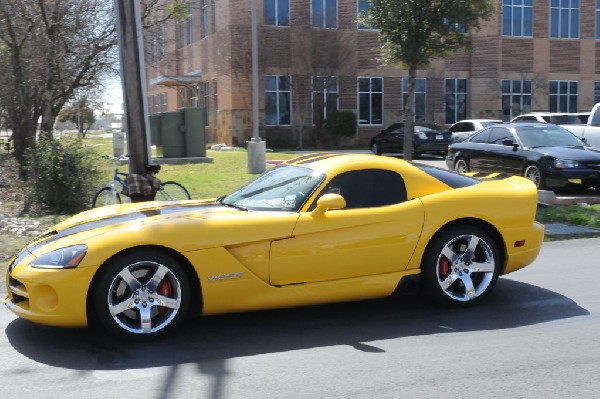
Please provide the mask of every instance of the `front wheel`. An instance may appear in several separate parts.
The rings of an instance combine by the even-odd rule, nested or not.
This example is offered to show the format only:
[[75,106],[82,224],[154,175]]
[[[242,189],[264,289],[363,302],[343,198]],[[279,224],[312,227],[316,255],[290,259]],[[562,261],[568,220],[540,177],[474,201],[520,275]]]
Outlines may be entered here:
[[120,196],[118,192],[114,192],[110,187],[104,187],[98,191],[95,195],[92,201],[92,207],[94,208],[108,205],[119,204],[122,202]]
[[423,260],[421,267],[425,292],[432,301],[440,305],[448,307],[466,307],[476,304],[489,294],[493,290],[499,274],[501,262],[500,255],[496,244],[489,234],[477,227],[466,225],[448,229],[435,237],[429,246]]
[[131,252],[107,264],[93,284],[93,306],[94,314],[101,326],[117,337],[134,340],[143,340],[152,339],[165,334],[174,329],[185,317],[189,309],[191,290],[185,273],[173,257],[156,250],[144,250]]
[[167,181],[161,185],[159,189],[156,193],[154,199],[158,201],[169,201],[190,200],[191,197],[187,190],[180,184],[176,182],[171,181]]
[[530,164],[525,167],[523,174],[524,177],[530,180],[535,184],[538,189],[543,189],[546,187],[543,175],[539,167],[533,164]]
[[463,158],[458,158],[455,162],[454,169],[456,172],[461,173],[465,173],[470,171],[470,169],[467,161]]

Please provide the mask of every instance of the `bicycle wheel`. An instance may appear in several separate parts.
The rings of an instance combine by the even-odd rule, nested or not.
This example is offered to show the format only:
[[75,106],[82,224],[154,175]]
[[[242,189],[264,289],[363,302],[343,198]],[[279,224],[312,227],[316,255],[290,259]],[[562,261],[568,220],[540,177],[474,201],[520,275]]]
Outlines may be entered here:
[[95,195],[92,202],[92,208],[115,204],[120,204],[121,200],[120,196],[117,191],[114,195],[110,187],[104,187],[98,191]]
[[187,190],[180,184],[176,182],[172,181],[167,181],[162,184],[156,194],[154,199],[158,201],[170,201],[187,200],[191,199],[191,198]]

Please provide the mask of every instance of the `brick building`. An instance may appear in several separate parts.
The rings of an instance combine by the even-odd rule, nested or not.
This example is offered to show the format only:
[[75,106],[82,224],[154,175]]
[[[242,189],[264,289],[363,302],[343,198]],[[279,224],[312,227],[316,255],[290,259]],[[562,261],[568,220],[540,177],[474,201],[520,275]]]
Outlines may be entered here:
[[[459,52],[444,60],[435,61],[430,68],[418,72],[415,112],[416,117],[441,123],[452,123],[463,118],[496,118],[507,120],[523,112],[536,111],[588,111],[600,98],[600,0],[498,0],[497,12],[478,32],[471,32],[474,47],[472,52]],[[402,119],[407,87],[407,72],[397,67],[381,66],[378,61],[377,31],[366,29],[355,22],[361,9],[368,6],[366,0],[257,0],[258,15],[261,136],[271,148],[288,148],[315,143],[314,128],[330,109],[351,110],[357,114],[358,126],[356,137],[345,140],[343,144],[364,144],[385,126]],[[149,106],[151,114],[196,105],[206,109],[207,142],[243,145],[251,135],[251,12],[249,0],[195,0],[189,2],[190,18],[186,21],[158,24],[146,37]]]

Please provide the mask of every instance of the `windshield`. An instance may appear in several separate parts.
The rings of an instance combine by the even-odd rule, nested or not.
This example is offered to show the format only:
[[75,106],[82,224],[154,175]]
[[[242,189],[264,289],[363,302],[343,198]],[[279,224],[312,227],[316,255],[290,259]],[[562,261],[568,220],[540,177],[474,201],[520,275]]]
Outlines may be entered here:
[[562,147],[575,146],[579,147],[585,144],[577,138],[577,137],[565,129],[555,126],[535,126],[529,127],[521,127],[517,129],[517,133],[521,141],[525,147]]
[[298,211],[310,195],[325,178],[324,174],[308,168],[289,165],[282,165],[272,169],[232,194],[225,197],[219,201],[221,204],[242,209],[278,211]]

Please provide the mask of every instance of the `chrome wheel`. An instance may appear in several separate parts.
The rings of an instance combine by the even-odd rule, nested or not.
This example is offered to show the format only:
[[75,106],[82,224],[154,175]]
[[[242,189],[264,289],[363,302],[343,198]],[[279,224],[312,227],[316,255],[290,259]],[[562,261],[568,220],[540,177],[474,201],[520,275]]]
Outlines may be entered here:
[[456,226],[441,232],[431,243],[424,258],[422,265],[422,275],[426,291],[432,300],[444,306],[457,307],[469,306],[478,302],[492,291],[499,273],[500,255],[493,239],[484,231],[475,226]]
[[129,254],[105,267],[95,286],[95,309],[100,323],[109,331],[120,337],[138,339],[151,338],[162,334],[171,329],[180,322],[187,312],[190,299],[190,289],[184,272],[171,257],[154,250],[147,250],[145,254],[141,251]]
[[537,188],[543,188],[544,184],[543,183],[543,179],[542,174],[539,168],[535,165],[528,165],[525,169],[523,176],[530,180],[535,184]]
[[448,242],[438,257],[436,272],[438,284],[445,294],[456,301],[471,301],[486,292],[493,279],[496,266],[491,249],[487,243],[479,237],[472,235],[461,235]]
[[459,173],[465,173],[470,171],[469,168],[467,161],[463,158],[458,158],[455,163],[455,165],[454,170]]

